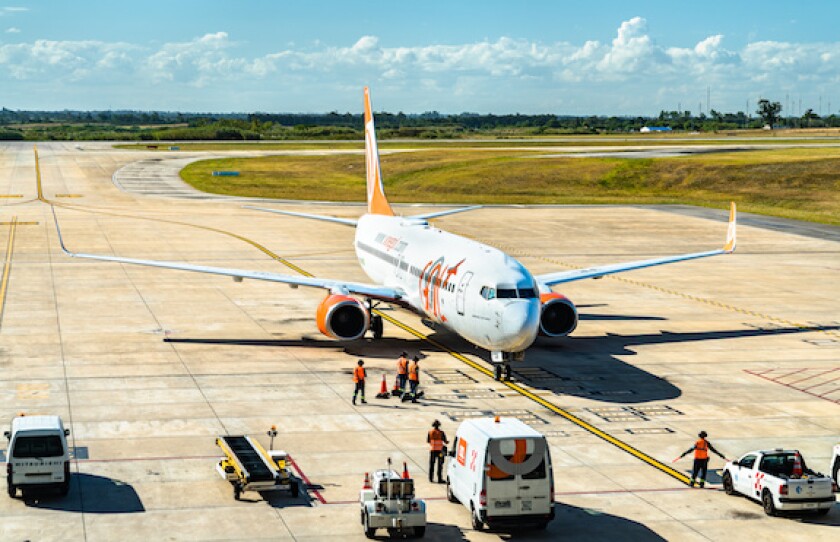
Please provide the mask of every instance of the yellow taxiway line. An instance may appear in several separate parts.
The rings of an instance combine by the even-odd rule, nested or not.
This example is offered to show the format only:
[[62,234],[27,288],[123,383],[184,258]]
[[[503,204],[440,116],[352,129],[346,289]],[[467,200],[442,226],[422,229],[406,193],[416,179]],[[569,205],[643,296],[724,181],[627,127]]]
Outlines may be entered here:
[[2,276],[0,280],[0,323],[1,325],[5,306],[5,302],[8,289],[11,266],[17,222],[17,218],[16,216],[11,219],[5,259]]

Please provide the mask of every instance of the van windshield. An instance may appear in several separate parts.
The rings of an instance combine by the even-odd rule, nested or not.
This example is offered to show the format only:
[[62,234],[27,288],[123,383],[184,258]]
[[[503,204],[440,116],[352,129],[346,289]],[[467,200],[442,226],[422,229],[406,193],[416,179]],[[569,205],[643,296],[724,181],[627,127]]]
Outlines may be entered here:
[[16,438],[12,456],[16,458],[33,458],[54,457],[63,456],[64,452],[61,439],[58,435],[48,435],[46,436],[20,436]]

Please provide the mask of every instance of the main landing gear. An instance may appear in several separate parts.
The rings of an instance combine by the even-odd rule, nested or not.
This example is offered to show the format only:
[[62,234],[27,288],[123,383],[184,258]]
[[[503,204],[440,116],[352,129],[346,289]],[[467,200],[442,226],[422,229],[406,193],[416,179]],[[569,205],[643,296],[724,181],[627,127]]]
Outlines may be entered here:
[[512,361],[524,361],[524,352],[509,352],[491,351],[491,358],[494,368],[494,377],[496,381],[511,381],[512,369],[510,363]]
[[382,338],[384,326],[382,317],[373,313],[375,306],[372,300],[367,300],[368,310],[370,314],[370,326],[369,328],[373,335],[373,340],[378,340]]

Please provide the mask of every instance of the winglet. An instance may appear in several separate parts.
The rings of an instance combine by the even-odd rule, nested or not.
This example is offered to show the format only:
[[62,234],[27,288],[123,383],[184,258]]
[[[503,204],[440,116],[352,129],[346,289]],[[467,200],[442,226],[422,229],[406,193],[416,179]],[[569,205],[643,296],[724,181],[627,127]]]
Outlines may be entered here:
[[365,151],[367,182],[367,193],[368,213],[381,215],[394,216],[394,212],[385,196],[382,181],[378,149],[375,133],[374,122],[371,106],[369,87],[364,87],[364,111]]
[[66,254],[71,256],[75,256],[75,254],[70,252],[65,246],[63,240],[61,232],[55,211],[55,207],[51,205],[51,210],[53,215],[57,233],[60,249]]
[[723,249],[725,252],[730,253],[734,252],[736,248],[736,225],[737,221],[736,210],[736,204],[732,201],[731,203],[729,220],[726,243]]

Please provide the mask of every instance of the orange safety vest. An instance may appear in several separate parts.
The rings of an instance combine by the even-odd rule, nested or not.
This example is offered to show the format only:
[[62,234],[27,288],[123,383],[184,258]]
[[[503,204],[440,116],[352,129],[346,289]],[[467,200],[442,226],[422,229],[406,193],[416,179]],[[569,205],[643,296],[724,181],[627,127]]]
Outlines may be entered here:
[[355,383],[364,382],[366,374],[364,367],[358,366],[354,369],[353,376],[353,382]]
[[433,429],[429,431],[429,435],[430,451],[442,451],[444,445],[443,436],[443,432],[437,429]]
[[398,361],[398,374],[402,375],[406,375],[408,371],[408,360],[403,357],[400,357]]
[[409,380],[414,381],[419,381],[418,366],[416,362],[412,362],[410,366],[409,367]]
[[695,444],[694,459],[708,459],[708,444],[705,439],[700,438]]

